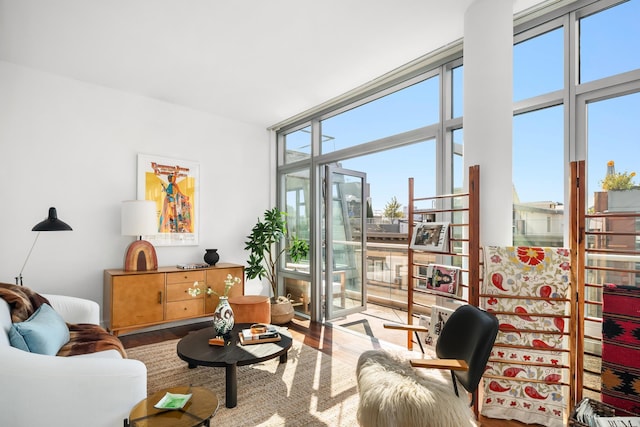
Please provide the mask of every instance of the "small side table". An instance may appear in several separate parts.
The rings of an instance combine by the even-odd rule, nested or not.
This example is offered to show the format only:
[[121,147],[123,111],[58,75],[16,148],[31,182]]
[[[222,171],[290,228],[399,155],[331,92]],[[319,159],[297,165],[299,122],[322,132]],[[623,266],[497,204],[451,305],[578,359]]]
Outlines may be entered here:
[[[138,403],[131,411],[128,419],[124,419],[124,427],[135,427],[139,426],[152,427],[185,427],[210,426],[210,418],[215,415],[219,406],[219,402],[215,393],[203,387],[195,387],[183,386],[164,389],[155,393]],[[181,409],[170,410],[158,409],[154,407],[167,392],[179,394],[192,394],[188,403]]]

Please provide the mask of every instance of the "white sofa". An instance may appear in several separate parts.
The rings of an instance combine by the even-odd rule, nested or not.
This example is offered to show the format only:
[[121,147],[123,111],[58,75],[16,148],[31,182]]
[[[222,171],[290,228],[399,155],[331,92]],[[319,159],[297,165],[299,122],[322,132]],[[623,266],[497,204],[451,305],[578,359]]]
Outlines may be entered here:
[[[141,361],[123,358],[117,350],[110,350],[80,356],[62,357],[43,355],[27,352],[10,346],[8,336],[11,323],[9,307],[5,300],[0,297],[0,323],[4,333],[0,333],[0,426],[22,427],[31,426],[54,427],[62,426],[73,427],[121,427],[135,404],[146,397],[147,377],[146,367]],[[67,323],[86,323],[99,324],[99,305],[95,302],[79,298],[55,295],[43,295]]]

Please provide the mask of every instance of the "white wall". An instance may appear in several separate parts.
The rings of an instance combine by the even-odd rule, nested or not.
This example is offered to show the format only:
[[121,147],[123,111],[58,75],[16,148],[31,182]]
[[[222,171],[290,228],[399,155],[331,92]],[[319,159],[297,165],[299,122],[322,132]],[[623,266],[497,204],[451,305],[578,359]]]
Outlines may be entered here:
[[[271,198],[270,142],[268,132],[262,128],[147,98],[88,84],[0,61],[0,169],[3,179],[0,213],[2,232],[0,239],[0,281],[14,283],[36,235],[30,228],[46,217],[50,205],[57,208],[59,218],[73,227],[73,232],[42,232],[23,274],[25,285],[44,293],[59,293],[93,299],[102,305],[103,269],[122,268],[125,250],[133,238],[120,236],[120,201],[136,198],[136,155],[140,153],[197,161],[200,165],[200,245],[187,247],[157,247],[158,265],[165,266],[183,262],[201,262],[205,248],[219,248],[220,262],[245,263],[244,241],[256,220],[269,205]],[[261,285],[255,282],[247,285],[246,293],[262,293]]]

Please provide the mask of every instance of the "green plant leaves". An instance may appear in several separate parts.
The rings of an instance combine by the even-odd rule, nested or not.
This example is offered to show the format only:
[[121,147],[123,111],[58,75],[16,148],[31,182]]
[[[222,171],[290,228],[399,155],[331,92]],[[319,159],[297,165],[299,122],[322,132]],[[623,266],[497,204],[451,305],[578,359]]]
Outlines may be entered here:
[[245,249],[250,251],[250,255],[248,261],[248,267],[244,270],[249,279],[262,278],[266,277],[270,281],[274,296],[277,295],[277,279],[276,274],[277,268],[277,264],[281,255],[286,252],[293,262],[297,262],[307,256],[309,251],[309,244],[293,235],[289,248],[282,249],[279,253],[275,249],[276,245],[284,239],[286,234],[286,214],[275,207],[264,212],[263,219],[258,218],[258,222],[253,227],[251,233],[247,238]]

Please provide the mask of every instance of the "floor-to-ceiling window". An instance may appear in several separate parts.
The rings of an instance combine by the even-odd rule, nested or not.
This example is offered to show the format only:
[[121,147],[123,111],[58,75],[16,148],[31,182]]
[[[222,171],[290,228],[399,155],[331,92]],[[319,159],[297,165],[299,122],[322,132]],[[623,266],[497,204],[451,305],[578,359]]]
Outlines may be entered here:
[[[328,111],[279,134],[279,163],[280,205],[294,212],[300,196],[301,181],[307,180],[304,202],[309,211],[318,213],[306,223],[309,239],[319,241],[308,265],[282,264],[285,292],[293,295],[298,312],[322,319],[325,286],[321,286],[323,268],[318,267],[314,273],[313,266],[324,266],[326,247],[323,204],[327,191],[324,187],[324,166],[328,165],[365,173],[367,186],[366,221],[367,244],[364,276],[370,298],[400,305],[405,304],[408,280],[407,259],[407,227],[408,177],[415,177],[417,190],[427,195],[452,189],[452,185],[462,186],[461,155],[461,132],[456,145],[452,136],[443,137],[449,130],[443,130],[441,116],[451,121],[453,108],[457,108],[457,119],[449,127],[461,130],[461,67],[458,60],[455,77],[450,63],[417,73],[388,86],[379,92],[356,100],[332,111]],[[346,208],[332,210],[349,212],[349,200],[342,201]],[[343,275],[342,280],[347,280],[345,288],[350,290],[349,275]],[[309,172],[303,180],[298,179],[305,167]],[[457,160],[455,173],[452,155],[455,150]],[[349,221],[336,221],[346,227],[351,225]],[[456,102],[451,100],[454,89],[458,97]],[[344,235],[352,235],[354,230],[345,230]],[[314,300],[320,309],[314,312]],[[448,101],[441,101],[443,92]],[[448,105],[449,112],[442,111]]]
[[[599,2],[576,12],[577,24],[574,36],[579,46],[574,77],[576,81],[575,122],[576,158],[585,159],[587,178],[585,206],[590,217],[584,226],[592,233],[586,241],[587,253],[584,288],[585,302],[585,340],[584,377],[585,395],[599,398],[602,316],[602,286],[606,283],[635,286],[640,286],[640,257],[632,253],[640,249],[638,237],[633,234],[639,231],[637,218],[615,216],[640,211],[640,182],[636,175],[640,170],[640,123],[637,119],[640,108],[640,49],[637,42],[640,38],[640,31],[635,23],[640,16],[640,0],[619,3],[607,2],[604,9]],[[614,217],[598,217],[602,212]]]
[[513,71],[513,95],[514,103],[512,172],[513,192],[513,245],[550,246],[563,246],[564,220],[565,143],[564,96],[565,80],[565,28],[561,17],[518,34],[514,38]]
[[[599,191],[609,161],[614,160],[616,172],[640,172],[636,160],[640,147],[634,127],[638,106],[633,101],[633,93],[639,91],[640,35],[636,25],[640,0],[621,1],[605,0],[597,1],[580,0],[532,18],[520,17],[514,31],[513,203],[513,240],[515,244],[566,246],[568,162],[587,158],[590,194]],[[283,187],[291,185],[290,175],[306,170],[307,190],[304,201],[308,214],[306,235],[312,240],[322,240],[322,167],[329,163],[366,173],[369,190],[367,213],[371,233],[366,267],[368,280],[392,303],[395,297],[394,288],[401,290],[407,273],[400,242],[391,250],[372,240],[388,238],[394,233],[401,234],[408,218],[382,215],[395,198],[406,211],[408,177],[413,176],[420,192],[442,194],[461,190],[464,181],[463,78],[464,69],[461,44],[410,69],[410,73],[393,81],[385,80],[340,99],[333,108],[326,107],[278,129],[280,205],[289,209],[294,193]],[[283,265],[285,280],[303,280],[309,287],[322,276],[313,277],[312,271],[290,269]],[[322,242],[315,242],[315,262],[321,261]],[[308,304],[305,312],[311,314]]]
[[[606,144],[609,154],[585,148],[592,144],[580,130],[586,127],[586,115],[581,115],[578,98],[595,89],[608,88],[616,93],[615,86],[637,79],[636,73],[640,64],[638,42],[640,32],[634,22],[640,15],[640,1],[618,1],[576,2],[574,11],[550,14],[548,20],[540,19],[517,28],[514,38],[514,89],[513,164],[514,204],[513,243],[546,246],[565,246],[567,237],[567,215],[564,207],[568,192],[566,184],[568,175],[567,164],[572,160],[587,159],[590,191],[597,191],[608,161],[612,160],[620,164],[620,168],[631,168],[632,159],[640,152],[640,145],[610,141]],[[628,110],[622,103],[612,104],[608,111],[607,126],[615,126],[616,121],[623,120]],[[593,201],[587,201],[587,205],[593,208]],[[626,86],[622,91],[635,90]],[[620,153],[617,148],[624,148],[624,154]]]

